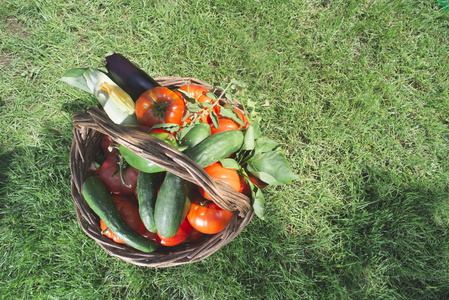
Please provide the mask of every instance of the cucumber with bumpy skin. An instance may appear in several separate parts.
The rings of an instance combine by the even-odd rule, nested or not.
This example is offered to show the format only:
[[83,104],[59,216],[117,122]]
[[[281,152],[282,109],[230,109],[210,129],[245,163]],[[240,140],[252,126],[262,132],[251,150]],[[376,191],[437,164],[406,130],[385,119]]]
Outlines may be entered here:
[[143,252],[151,252],[157,249],[157,243],[145,238],[141,235],[130,228],[124,221],[110,196],[110,194],[103,182],[99,178],[91,176],[87,178],[83,184],[82,192],[86,201],[90,207],[100,218],[115,235],[128,245]]

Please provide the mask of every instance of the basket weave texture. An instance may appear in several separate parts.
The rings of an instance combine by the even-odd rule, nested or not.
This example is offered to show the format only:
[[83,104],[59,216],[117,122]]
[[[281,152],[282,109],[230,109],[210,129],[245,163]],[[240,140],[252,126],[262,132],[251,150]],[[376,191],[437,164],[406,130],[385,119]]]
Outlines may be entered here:
[[[211,177],[200,167],[190,159],[176,149],[157,139],[133,128],[114,124],[101,108],[94,106],[87,108],[85,112],[80,112],[73,115],[73,138],[70,156],[71,182],[71,192],[76,208],[76,214],[78,222],[85,233],[94,240],[110,255],[135,265],[153,267],[167,267],[196,262],[206,258],[234,239],[251,220],[254,214],[250,199],[222,182]],[[108,134],[113,140],[145,158],[149,159],[166,170],[205,189],[215,203],[222,208],[234,212],[231,222],[222,232],[208,236],[198,242],[190,244],[185,243],[172,247],[160,247],[156,251],[149,253],[142,252],[123,244],[118,244],[101,234],[98,216],[91,210],[82,195],[82,183],[95,171],[94,161],[100,150],[102,134]],[[154,78],[162,86],[173,88],[178,88],[186,84],[196,84],[211,89],[210,85],[194,78],[168,77]],[[239,103],[231,103],[235,107],[239,108]],[[226,99],[220,101],[229,103]],[[220,91],[215,92],[219,95]]]

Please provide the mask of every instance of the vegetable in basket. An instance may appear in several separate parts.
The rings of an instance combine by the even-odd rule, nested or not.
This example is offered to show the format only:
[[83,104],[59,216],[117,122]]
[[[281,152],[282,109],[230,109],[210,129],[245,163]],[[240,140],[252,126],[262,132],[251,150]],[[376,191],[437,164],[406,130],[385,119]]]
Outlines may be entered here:
[[[164,169],[160,167],[150,160],[141,157],[124,146],[119,144],[118,148],[121,154],[127,163],[140,171],[147,173],[155,173],[165,171]],[[167,133],[151,133],[150,131],[150,135],[165,142],[171,146],[179,149],[180,150],[184,149],[184,147],[179,147],[175,139],[171,134]]]
[[132,229],[124,220],[121,216],[111,197],[107,188],[99,178],[92,176],[87,178],[83,184],[82,191],[84,198],[91,209],[103,220],[106,225],[117,237],[128,245],[143,252],[151,252],[157,249],[157,243],[146,238]]
[[[227,168],[223,167],[223,165],[219,162],[217,162],[203,169],[212,177],[220,180],[233,188],[237,191],[240,191],[241,186],[240,179],[239,175],[235,169]],[[212,200],[205,190],[203,188],[199,187],[202,196],[208,200]]]
[[219,232],[223,230],[230,222],[233,216],[233,212],[224,210],[219,207],[215,203],[204,198],[200,194],[196,193],[192,196],[190,209],[187,218],[192,227],[198,231],[205,234],[214,234]]
[[98,170],[99,177],[107,187],[109,191],[115,194],[126,195],[133,195],[137,184],[137,178],[139,171],[135,168],[125,163],[121,155],[117,153],[113,154],[110,154],[102,164]]
[[[181,217],[183,206],[185,199],[185,180],[168,172],[162,185],[157,199],[154,213],[158,232],[162,237],[167,238],[174,236],[178,230],[182,221]],[[243,141],[243,132],[234,130],[224,132],[210,136],[194,147],[184,151],[185,154],[201,167],[206,167],[238,151],[242,145]],[[175,189],[172,187],[179,187],[181,188]]]
[[129,125],[135,125],[139,124],[135,115],[135,105],[131,97],[103,72],[90,68],[75,68],[67,71],[60,80],[90,93],[95,96],[111,120],[116,124]]
[[[145,227],[140,217],[139,213],[139,209],[135,202],[135,199],[131,196],[112,195],[111,197],[121,216],[127,225],[133,230],[141,234],[145,234]],[[118,243],[126,244],[116,236],[106,225],[103,220],[100,220],[100,228],[104,235]]]
[[182,123],[182,118],[184,114],[185,106],[183,100],[173,91],[165,87],[155,87],[155,88],[145,91],[138,99],[136,103],[136,115],[140,124],[149,126],[151,127],[157,124],[166,123],[181,125]]
[[139,172],[137,181],[136,194],[138,200],[139,206],[139,214],[142,221],[146,229],[151,232],[155,233],[157,230],[154,217],[154,210],[157,197],[159,189],[162,183],[165,173],[151,173]]
[[175,235],[171,237],[167,238],[160,236],[158,232],[157,234],[156,241],[165,246],[173,246],[178,245],[185,241],[189,236],[191,233],[193,228],[188,221],[186,217],[184,220],[179,227],[179,228]]
[[129,61],[129,60],[122,55],[117,53],[110,55],[105,57],[105,65],[108,71],[112,77],[123,90],[127,92],[134,101],[135,101],[146,91],[155,87],[159,87],[160,86],[155,80],[142,70]]

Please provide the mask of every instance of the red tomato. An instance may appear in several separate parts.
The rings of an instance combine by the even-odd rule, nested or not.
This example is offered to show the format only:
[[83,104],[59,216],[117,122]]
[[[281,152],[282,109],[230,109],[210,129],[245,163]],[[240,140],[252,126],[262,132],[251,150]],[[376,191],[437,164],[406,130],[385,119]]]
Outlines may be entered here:
[[104,156],[107,157],[112,154],[118,153],[119,152],[117,148],[111,148],[111,152],[108,147],[112,147],[116,146],[115,142],[113,142],[110,136],[104,134],[102,137],[101,146]]
[[148,239],[152,240],[157,241],[157,234],[149,231],[145,228],[144,232],[140,234],[143,236]]
[[143,93],[136,102],[136,115],[140,124],[149,126],[151,127],[157,124],[166,123],[172,123],[181,125],[181,121],[184,113],[185,106],[183,101],[176,93],[165,87],[156,87]]
[[189,235],[185,241],[189,243],[193,243],[198,241],[202,239],[202,238],[206,235],[202,233],[193,228],[192,229]]
[[230,222],[233,216],[233,212],[224,210],[219,207],[214,203],[205,199],[195,192],[192,196],[190,209],[188,215],[187,213],[187,218],[192,227],[202,233],[207,234],[214,234],[219,232],[226,228],[226,227]]
[[[138,207],[134,198],[129,196],[113,195],[111,197],[120,214],[126,223],[135,231],[141,234],[145,232],[146,228],[141,220]],[[122,240],[117,237],[111,230],[109,230],[103,220],[100,220],[100,227],[104,235],[118,243],[126,244]]]
[[244,176],[243,175],[239,175],[240,181],[240,187],[241,185],[239,192],[248,196],[251,196],[252,192],[251,191],[251,187]]
[[[184,91],[192,97],[198,102],[203,105],[206,103],[214,104],[217,101],[207,96],[206,94],[211,92],[204,87],[197,85],[189,84],[191,85],[185,85],[180,88],[179,89]],[[205,122],[209,119],[210,109],[203,106],[204,110],[199,112],[198,114],[201,115],[201,122]],[[191,123],[192,121],[197,119],[198,117],[197,115],[193,115],[185,120],[187,123]],[[218,115],[219,114],[220,106],[216,104],[213,108],[214,112]]]
[[181,224],[176,234],[173,236],[169,238],[164,238],[162,237],[157,233],[156,241],[165,246],[174,246],[184,242],[189,235],[192,229],[192,227],[186,218]]
[[166,131],[158,128],[153,128],[155,129],[151,129],[149,132],[150,135],[153,134],[170,133]]
[[122,169],[123,178],[124,182],[123,182],[120,174],[119,157],[118,153],[113,155],[109,155],[100,167],[98,171],[100,178],[111,192],[115,194],[124,195],[131,195],[134,193],[137,183],[137,178],[139,170],[128,165]]
[[184,104],[187,104],[187,99],[186,101],[182,94],[178,91],[177,90],[173,92],[175,92],[175,94],[176,94],[183,100]]
[[185,85],[180,88],[179,89],[184,91],[200,103],[202,104],[207,103],[212,103],[212,104],[216,101],[206,95],[206,94],[210,92],[204,87],[198,85],[188,84],[190,85]]
[[237,130],[239,129],[239,125],[236,122],[229,118],[225,117],[218,117],[218,125],[219,125],[218,129],[216,128],[212,122],[212,121],[209,123],[211,127],[211,133],[213,136],[213,134],[225,131],[233,130]]
[[248,173],[250,181],[258,187],[262,189],[268,186],[268,184],[264,182],[254,175],[250,173]]
[[[224,168],[220,162],[217,162],[203,169],[212,177],[218,179],[229,185],[237,191],[239,191],[241,187],[239,175],[235,169]],[[200,192],[202,196],[209,200],[212,200],[209,195],[205,192],[203,188],[199,187]]]
[[264,182],[259,178],[258,177],[247,170],[245,166],[244,168],[245,170],[249,178],[249,179],[253,184],[262,189],[268,186],[268,184]]

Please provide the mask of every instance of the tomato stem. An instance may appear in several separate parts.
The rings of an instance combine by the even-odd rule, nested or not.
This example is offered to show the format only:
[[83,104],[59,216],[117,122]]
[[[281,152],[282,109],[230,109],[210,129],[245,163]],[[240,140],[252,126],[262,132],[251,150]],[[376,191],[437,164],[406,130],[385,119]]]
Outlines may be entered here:
[[[205,116],[206,113],[212,111],[215,106],[221,106],[219,102],[220,99],[224,96],[226,92],[229,88],[231,86],[232,82],[231,81],[221,93],[217,100],[213,102],[210,108],[208,109],[202,109],[200,113],[194,112],[193,111],[190,115],[186,115],[183,119],[183,121],[187,119],[191,116],[193,115],[194,117],[191,122],[190,124],[194,124],[198,119],[200,119]],[[188,94],[189,92],[190,85],[188,83],[187,92]],[[194,99],[197,101],[198,101],[198,99]]]
[[219,101],[223,96],[231,85],[232,83],[231,81],[222,92],[215,103],[212,105],[211,109],[218,104],[219,106]]
[[126,183],[124,176],[124,172],[123,171],[125,162],[123,158],[124,157],[120,155],[119,158],[119,165],[120,177],[123,184],[128,188],[132,188],[132,186]]

